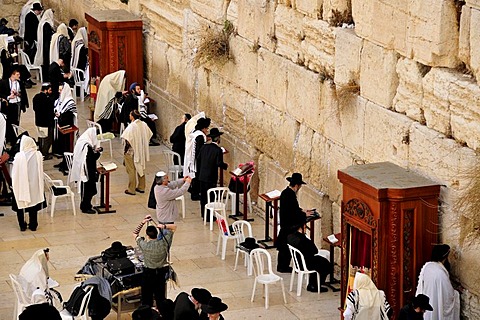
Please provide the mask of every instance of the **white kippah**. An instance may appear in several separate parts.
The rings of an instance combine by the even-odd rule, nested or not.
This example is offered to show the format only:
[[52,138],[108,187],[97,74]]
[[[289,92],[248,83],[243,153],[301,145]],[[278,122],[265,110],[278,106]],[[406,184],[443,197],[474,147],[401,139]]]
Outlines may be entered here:
[[163,171],[160,171],[156,173],[156,177],[163,177],[167,174]]

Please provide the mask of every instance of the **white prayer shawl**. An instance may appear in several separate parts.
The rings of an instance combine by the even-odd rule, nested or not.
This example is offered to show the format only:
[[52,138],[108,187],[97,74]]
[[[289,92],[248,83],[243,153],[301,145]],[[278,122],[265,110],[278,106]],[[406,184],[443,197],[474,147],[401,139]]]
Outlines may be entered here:
[[39,66],[43,65],[44,61],[44,59],[43,54],[44,56],[43,47],[43,38],[44,34],[43,32],[44,26],[46,23],[50,24],[50,25],[53,31],[54,27],[54,14],[52,10],[53,9],[47,9],[44,13],[39,23],[39,25],[37,31],[37,49],[34,60],[34,65]]
[[[42,3],[38,0],[30,0],[22,7],[19,19],[19,36],[23,38],[24,38],[25,28],[25,19],[26,15],[30,12],[32,8],[34,3]],[[40,18],[39,16],[36,17]]]
[[191,118],[185,125],[185,133],[186,141],[185,146],[184,163],[183,172],[188,174],[191,178],[195,178],[195,174],[196,170],[194,170],[195,162],[194,152],[195,138],[190,135],[195,131],[195,127],[199,118],[205,118],[205,112],[200,112],[200,113]]
[[48,261],[43,248],[35,252],[29,260],[25,263],[21,269],[19,274],[27,284],[27,291],[28,297],[38,288],[43,291],[47,289],[48,286],[47,283],[49,275],[48,266]]
[[126,140],[131,146],[133,150],[133,158],[136,171],[139,176],[144,176],[145,166],[146,168],[146,162],[150,160],[149,157],[149,143],[150,139],[153,135],[147,124],[139,119],[137,119],[129,124],[125,129],[121,137],[121,138]]
[[74,113],[77,113],[76,104],[74,97],[73,99],[72,90],[71,88],[66,82],[63,86],[63,87],[62,91],[58,100],[57,110],[56,111],[61,114],[70,111]]
[[50,45],[50,63],[58,61],[60,57],[60,46],[59,46],[61,38],[64,37],[69,38],[67,26],[63,23],[58,26],[57,31],[52,37]]
[[96,129],[95,127],[91,127],[86,130],[79,138],[76,143],[74,148],[73,161],[72,168],[69,177],[69,183],[75,181],[80,181],[85,182],[89,179],[88,175],[87,164],[86,160],[88,151],[88,145],[94,149],[99,146]]
[[430,299],[430,304],[433,308],[433,312],[426,312],[424,315],[424,319],[429,320],[460,320],[460,301],[459,292],[454,289],[451,283],[448,272],[441,262],[435,262],[431,261],[426,263],[421,270],[417,287],[416,295],[421,294],[427,295]]
[[85,27],[80,27],[82,28],[79,28],[71,44],[72,49],[71,50],[72,54],[71,65],[72,68],[77,68],[80,57],[80,50],[84,47],[88,48],[88,38],[87,34],[86,29]]
[[[1,34],[0,37],[0,54],[1,54],[3,50],[7,50],[8,53],[8,35],[6,34]],[[3,66],[0,62],[0,79],[3,74]]]
[[125,70],[121,70],[116,72],[106,75],[102,80],[99,86],[95,105],[94,120],[96,123],[101,119],[109,119],[113,111],[113,103],[112,99],[115,97],[116,92],[123,91],[125,78]]
[[3,151],[5,147],[5,143],[6,127],[7,124],[6,123],[5,115],[2,113],[0,113],[0,157],[3,153]]
[[365,274],[357,272],[354,280],[353,291],[347,296],[346,307],[344,314],[344,318],[347,320],[388,320],[387,312],[390,308],[388,302],[386,302],[385,295],[383,291],[377,289],[372,280]]
[[42,154],[37,150],[37,146],[34,140],[28,136],[22,136],[20,144],[20,150],[16,155],[13,162],[11,178],[12,178],[12,186],[16,201],[19,209],[29,208],[38,204],[44,202],[44,188],[43,165],[43,161]]

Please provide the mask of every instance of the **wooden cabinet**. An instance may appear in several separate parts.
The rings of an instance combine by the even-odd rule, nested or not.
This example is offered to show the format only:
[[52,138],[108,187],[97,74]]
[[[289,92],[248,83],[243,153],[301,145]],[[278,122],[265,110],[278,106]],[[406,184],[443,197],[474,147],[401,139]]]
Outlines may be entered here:
[[106,75],[119,70],[126,70],[127,84],[134,82],[143,83],[143,39],[142,28],[143,24],[141,19],[124,10],[93,10],[85,13],[85,17],[88,23],[89,60],[90,70],[90,76],[94,77],[98,76],[102,78]]
[[384,290],[388,300],[394,311],[394,320],[398,317],[399,310],[415,293],[419,273],[424,263],[430,260],[432,246],[438,242],[438,200],[440,185],[415,173],[388,162],[351,166],[338,172],[338,178],[343,185],[342,214],[342,245],[341,309],[344,308],[346,295],[353,284],[353,279],[356,268],[365,269],[379,289]]

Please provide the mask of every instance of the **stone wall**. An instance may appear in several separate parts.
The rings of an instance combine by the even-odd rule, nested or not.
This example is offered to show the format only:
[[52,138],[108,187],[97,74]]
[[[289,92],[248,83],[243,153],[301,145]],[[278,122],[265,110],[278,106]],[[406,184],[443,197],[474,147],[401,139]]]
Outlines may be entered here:
[[[81,18],[87,8],[123,8],[141,16],[144,21],[144,51],[146,67],[145,77],[150,95],[158,101],[158,131],[163,139],[167,139],[182,113],[204,111],[226,132],[222,143],[230,152],[226,157],[231,166],[252,159],[258,164],[253,189],[260,213],[264,205],[255,195],[274,189],[283,189],[286,184],[285,177],[295,171],[302,172],[308,184],[299,195],[303,207],[315,207],[321,210],[323,218],[317,222],[317,238],[340,230],[341,186],[337,178],[337,170],[353,164],[390,161],[432,179],[442,185],[440,208],[441,240],[453,246],[453,274],[466,289],[462,297],[462,311],[465,319],[477,319],[480,314],[479,263],[478,237],[472,213],[459,213],[454,207],[473,177],[464,173],[479,163],[476,153],[480,137],[480,54],[476,46],[480,41],[480,1],[428,0],[211,0],[132,0],[126,5],[119,1],[65,0],[48,0],[47,5],[56,8],[57,19]],[[206,27],[221,28],[225,18],[232,22],[236,30],[230,41],[232,60],[223,65],[211,62],[196,69],[192,63],[198,49],[200,30]],[[334,27],[347,18],[350,12],[353,16],[355,28]],[[345,93],[341,88],[357,86],[358,93]]]

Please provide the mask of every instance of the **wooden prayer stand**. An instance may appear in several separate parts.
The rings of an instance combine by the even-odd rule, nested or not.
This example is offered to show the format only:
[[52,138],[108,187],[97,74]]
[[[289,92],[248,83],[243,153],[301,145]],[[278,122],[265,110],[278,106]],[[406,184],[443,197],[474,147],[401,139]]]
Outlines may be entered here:
[[330,279],[328,283],[325,285],[332,289],[333,292],[337,292],[340,291],[340,288],[334,287],[333,284],[337,284],[341,282],[340,281],[334,278],[334,268],[335,264],[334,257],[334,249],[337,248],[341,248],[341,233],[334,234],[335,238],[339,241],[333,243],[327,238],[329,237],[324,237],[323,240],[324,241],[329,244],[330,250],[330,262],[331,268]]
[[342,250],[341,306],[343,306],[348,292],[348,279],[354,275],[349,273],[351,267],[366,268],[370,270],[372,280],[380,290],[384,290],[388,301],[393,311],[393,319],[398,318],[399,311],[415,294],[418,276],[423,265],[430,259],[433,245],[438,243],[438,199],[441,185],[433,181],[411,171],[389,162],[350,166],[338,171],[338,178],[344,187],[341,206],[342,218],[341,222],[342,230],[341,246]]
[[243,185],[243,215],[239,210],[239,197],[238,186],[239,178],[245,176],[246,176],[251,173],[252,170],[249,170],[238,175],[236,174],[232,171],[230,171],[230,174],[234,175],[236,178],[235,182],[236,186],[235,185],[236,190],[235,191],[236,195],[235,208],[235,214],[231,214],[229,217],[235,220],[239,220],[242,216],[244,221],[254,221],[254,219],[252,218],[248,218],[248,214],[247,191],[248,183],[245,178]]
[[110,188],[110,173],[116,170],[116,167],[115,169],[107,170],[102,166],[103,167],[98,167],[97,170],[100,174],[101,187],[100,200],[100,205],[93,208],[97,211],[98,214],[114,213],[117,211],[115,210],[110,210],[111,206],[109,203],[110,193],[109,186]]
[[312,242],[314,242],[315,232],[315,221],[321,218],[319,215],[317,216],[307,216],[305,225],[305,229],[309,230],[309,236]]
[[[266,202],[265,215],[265,237],[263,240],[259,240],[258,243],[266,249],[275,248],[275,243],[277,238],[278,230],[278,201],[280,198],[279,196],[272,198],[268,197],[267,194],[261,194],[258,196]],[[273,239],[269,236],[270,223],[269,218],[273,218]],[[266,244],[266,242],[271,242],[274,244],[270,245]],[[272,211],[273,209],[273,215]]]
[[77,129],[79,128],[74,125],[70,125],[72,126],[64,127],[65,128],[58,127],[58,131],[62,134],[66,135],[69,134],[70,141],[70,145],[69,152],[73,152],[74,148],[74,133],[79,130]]

